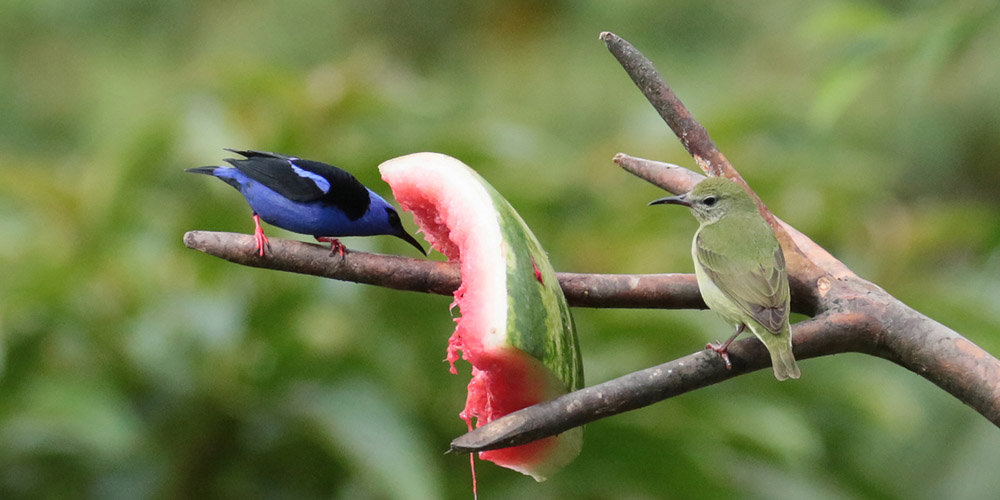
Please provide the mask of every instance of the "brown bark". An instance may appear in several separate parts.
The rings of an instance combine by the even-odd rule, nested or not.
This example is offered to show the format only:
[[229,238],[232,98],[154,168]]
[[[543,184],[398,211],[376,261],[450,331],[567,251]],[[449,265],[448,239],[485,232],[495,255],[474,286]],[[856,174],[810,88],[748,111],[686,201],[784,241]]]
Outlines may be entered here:
[[[448,262],[438,262],[399,256],[368,253],[348,250],[344,257],[330,254],[329,246],[271,238],[267,257],[260,257],[255,253],[256,244],[252,235],[205,231],[190,231],[184,235],[184,243],[188,247],[241,265],[310,275],[395,289],[451,296],[460,284],[458,265]],[[705,309],[705,305],[701,298],[694,275],[690,274],[661,274],[627,275],[567,273],[561,272],[557,276],[570,305],[575,307],[612,308]]]

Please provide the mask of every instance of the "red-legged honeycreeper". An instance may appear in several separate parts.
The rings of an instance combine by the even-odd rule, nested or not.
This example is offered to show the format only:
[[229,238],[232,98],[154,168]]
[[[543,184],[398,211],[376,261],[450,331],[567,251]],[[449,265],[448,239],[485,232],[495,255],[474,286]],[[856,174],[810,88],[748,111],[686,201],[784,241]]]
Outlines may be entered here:
[[223,160],[233,166],[210,166],[186,169],[190,172],[214,176],[239,190],[251,207],[255,224],[256,253],[265,257],[268,240],[263,231],[260,221],[297,233],[312,235],[320,242],[331,242],[331,255],[335,250],[343,257],[345,248],[336,238],[348,236],[392,235],[404,240],[426,255],[421,245],[403,229],[397,210],[383,198],[365,186],[351,174],[337,167],[320,162],[267,152],[225,149],[246,158]]
[[705,346],[719,353],[730,369],[727,347],[747,327],[765,345],[771,356],[775,376],[779,381],[801,376],[792,351],[792,336],[789,320],[790,295],[785,262],[781,247],[770,226],[759,213],[753,200],[740,184],[722,177],[712,177],[702,181],[685,194],[655,200],[649,204],[675,204],[689,207],[700,225],[693,239],[692,248],[695,271],[701,294],[706,304],[728,323],[737,327],[734,335],[723,344],[711,343]]

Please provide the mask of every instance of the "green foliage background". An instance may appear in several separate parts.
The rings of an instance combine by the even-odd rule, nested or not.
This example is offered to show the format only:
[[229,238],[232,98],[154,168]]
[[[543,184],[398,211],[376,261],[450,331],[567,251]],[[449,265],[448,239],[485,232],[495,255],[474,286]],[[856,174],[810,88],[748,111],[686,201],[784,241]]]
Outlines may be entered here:
[[[690,272],[689,242],[696,224],[684,211],[644,207],[661,193],[610,163],[616,151],[691,166],[692,162],[596,37],[601,30],[615,31],[645,51],[772,210],[826,247],[863,276],[994,353],[1000,351],[1000,9],[995,1],[602,1],[248,1],[0,0],[0,498],[278,498],[419,499],[471,497],[467,459],[442,454],[449,440],[465,430],[458,417],[468,373],[452,377],[441,360],[452,324],[446,299],[239,267],[183,248],[180,237],[191,228],[250,232],[249,210],[224,183],[182,173],[186,167],[220,163],[224,147],[275,150],[339,164],[385,195],[376,164],[415,151],[440,151],[463,159],[493,183],[527,219],[560,270],[625,273]],[[1000,431],[919,376],[870,357],[844,355],[802,362],[803,379],[779,384],[765,371],[588,426],[582,457],[545,484],[484,463],[478,469],[482,498],[988,499],[1000,489]],[[690,353],[727,331],[710,312],[575,310],[590,384]],[[351,248],[413,255],[413,249],[391,238],[348,239]]]

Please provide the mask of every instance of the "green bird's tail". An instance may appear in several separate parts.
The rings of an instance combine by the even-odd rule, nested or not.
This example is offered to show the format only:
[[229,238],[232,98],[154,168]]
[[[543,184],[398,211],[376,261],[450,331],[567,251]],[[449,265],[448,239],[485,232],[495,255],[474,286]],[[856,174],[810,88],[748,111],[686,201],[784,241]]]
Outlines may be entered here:
[[753,324],[747,324],[753,332],[762,342],[769,352],[771,357],[774,374],[778,381],[783,381],[790,378],[795,379],[800,378],[801,374],[793,354],[792,348],[790,327],[786,326],[784,330],[778,335],[773,334],[759,325]]
[[781,381],[791,378],[796,379],[800,378],[801,374],[790,347],[786,349],[771,349],[770,351],[774,373],[776,378]]

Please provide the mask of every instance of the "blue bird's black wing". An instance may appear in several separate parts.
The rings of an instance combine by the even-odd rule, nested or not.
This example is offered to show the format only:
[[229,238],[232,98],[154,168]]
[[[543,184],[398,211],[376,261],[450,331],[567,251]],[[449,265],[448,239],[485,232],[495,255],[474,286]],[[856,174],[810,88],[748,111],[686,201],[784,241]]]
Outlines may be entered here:
[[334,166],[317,161],[305,160],[275,153],[251,151],[226,150],[245,156],[247,159],[224,159],[249,177],[289,199],[296,202],[323,202],[341,209],[349,219],[356,220],[365,214],[370,204],[368,189],[350,173]]

